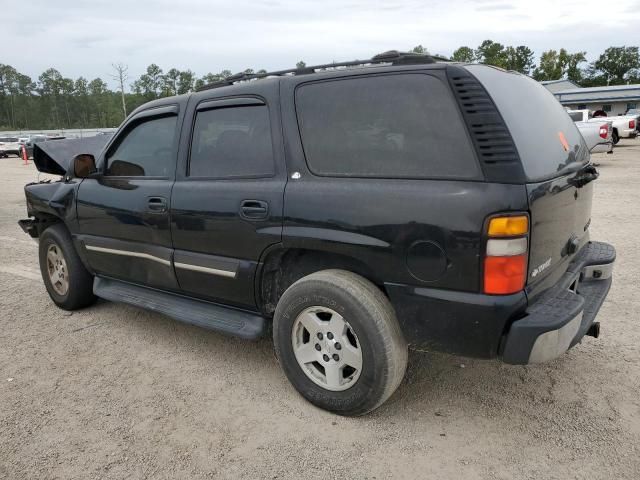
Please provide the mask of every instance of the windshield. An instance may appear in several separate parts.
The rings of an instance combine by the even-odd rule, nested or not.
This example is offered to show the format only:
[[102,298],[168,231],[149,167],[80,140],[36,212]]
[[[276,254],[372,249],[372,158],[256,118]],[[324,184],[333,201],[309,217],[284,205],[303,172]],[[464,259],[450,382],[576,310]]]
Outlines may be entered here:
[[470,65],[466,67],[481,82],[492,98],[501,114],[515,142],[528,182],[537,182],[560,176],[580,167],[589,161],[589,153],[582,137],[574,122],[554,96],[546,88],[530,77],[482,65]]

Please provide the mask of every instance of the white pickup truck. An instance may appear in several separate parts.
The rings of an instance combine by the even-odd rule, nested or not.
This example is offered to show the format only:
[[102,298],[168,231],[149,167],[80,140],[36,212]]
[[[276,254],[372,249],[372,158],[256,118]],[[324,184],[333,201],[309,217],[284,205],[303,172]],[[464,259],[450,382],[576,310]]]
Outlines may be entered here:
[[[634,138],[638,135],[637,124],[637,115],[628,115],[608,117],[592,117],[592,112],[589,110],[568,110],[569,115],[576,121],[589,122],[611,121],[613,126],[612,139],[614,144],[618,143],[620,138]],[[574,115],[581,115],[580,120],[575,120]]]
[[568,111],[569,116],[572,118],[583,137],[591,153],[613,153],[613,129],[612,122],[607,118],[597,118],[592,120],[602,120],[600,121],[583,121],[582,111]]

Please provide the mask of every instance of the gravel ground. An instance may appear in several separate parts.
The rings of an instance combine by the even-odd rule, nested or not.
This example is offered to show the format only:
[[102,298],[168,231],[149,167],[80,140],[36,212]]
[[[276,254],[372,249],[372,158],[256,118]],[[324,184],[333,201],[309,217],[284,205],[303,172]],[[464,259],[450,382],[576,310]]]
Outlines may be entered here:
[[555,362],[542,366],[520,367],[429,353],[412,353],[406,379],[393,397],[380,409],[363,418],[342,418],[314,408],[294,392],[276,363],[270,341],[245,342],[177,323],[158,314],[102,301],[91,308],[71,314],[55,308],[44,290],[37,263],[37,247],[15,223],[26,214],[22,186],[38,176],[33,166],[23,166],[17,158],[0,160],[3,175],[0,179],[0,397],[0,478],[235,478],[252,479],[313,478],[563,479],[640,479],[640,355],[637,322],[640,317],[639,273],[640,201],[640,141],[622,141],[612,156],[593,156],[601,165],[593,209],[592,238],[614,243],[618,251],[614,285],[600,313],[601,339],[589,338]]

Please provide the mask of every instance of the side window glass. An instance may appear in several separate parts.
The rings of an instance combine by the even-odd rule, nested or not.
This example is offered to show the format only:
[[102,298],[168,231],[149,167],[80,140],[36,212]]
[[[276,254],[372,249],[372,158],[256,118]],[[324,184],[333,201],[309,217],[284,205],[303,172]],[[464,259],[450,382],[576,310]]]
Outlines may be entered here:
[[168,117],[153,118],[137,125],[131,129],[107,157],[107,175],[114,176],[133,176],[166,177],[174,175],[176,158],[174,143],[176,128],[177,117],[173,115]]
[[191,148],[189,170],[189,177],[230,178],[256,178],[274,175],[274,164],[268,108],[263,105],[213,109],[197,112],[194,127]]
[[478,176],[479,170],[472,146],[465,132],[466,128],[448,86],[436,77],[424,74],[396,74],[352,78],[304,84],[296,90],[296,109],[305,156],[310,170],[316,175],[392,178],[473,178]]

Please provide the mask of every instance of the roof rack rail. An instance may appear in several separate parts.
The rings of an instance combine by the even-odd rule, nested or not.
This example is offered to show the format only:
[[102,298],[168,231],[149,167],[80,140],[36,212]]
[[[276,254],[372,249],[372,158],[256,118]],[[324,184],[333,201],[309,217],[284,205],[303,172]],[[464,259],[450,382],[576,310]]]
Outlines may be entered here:
[[367,60],[357,60],[318,65],[270,72],[256,73],[240,73],[229,76],[223,80],[207,84],[195,90],[200,91],[232,85],[237,82],[247,81],[276,76],[297,75],[302,75],[314,73],[320,70],[327,70],[342,67],[350,67],[383,64],[400,65],[423,64],[430,64],[438,62],[446,62],[451,60],[444,57],[410,52],[400,52],[396,50],[392,50],[378,54]]

